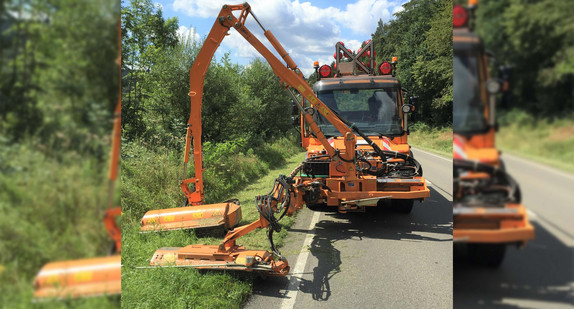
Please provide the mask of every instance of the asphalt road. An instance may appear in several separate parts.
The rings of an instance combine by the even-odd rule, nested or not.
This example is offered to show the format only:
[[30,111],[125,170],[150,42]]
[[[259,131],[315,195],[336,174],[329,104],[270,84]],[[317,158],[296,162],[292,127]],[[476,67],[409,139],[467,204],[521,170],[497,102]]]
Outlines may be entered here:
[[524,249],[508,248],[505,260],[499,269],[493,270],[470,265],[465,259],[455,261],[454,270],[454,308],[574,308],[574,175],[569,174],[509,155],[502,155],[507,170],[520,184],[524,204],[529,211],[529,217],[535,228],[535,240],[529,242]]
[[452,308],[452,161],[439,156],[414,149],[414,154],[423,166],[425,178],[430,182],[431,196],[423,204],[416,202],[411,215],[401,215],[382,210],[363,213],[339,214],[335,212],[313,212],[305,208],[298,215],[296,224],[292,227],[281,251],[291,264],[291,274],[285,278],[258,279],[254,282],[253,295],[244,308],[348,308],[352,306],[362,308]]

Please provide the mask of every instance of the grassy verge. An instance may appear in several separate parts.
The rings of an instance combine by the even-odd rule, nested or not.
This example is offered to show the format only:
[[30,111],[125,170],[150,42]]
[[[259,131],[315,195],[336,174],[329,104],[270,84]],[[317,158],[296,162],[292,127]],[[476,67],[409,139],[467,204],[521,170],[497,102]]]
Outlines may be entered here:
[[410,126],[410,134],[408,138],[408,141],[411,146],[436,153],[448,157],[452,157],[452,127],[435,128],[420,122]]
[[[224,272],[200,272],[194,269],[170,268],[146,269],[136,269],[136,267],[149,265],[149,260],[157,248],[168,246],[179,247],[191,244],[218,244],[224,235],[197,235],[193,232],[176,231],[161,233],[139,234],[139,220],[148,209],[179,207],[183,201],[178,182],[181,177],[181,165],[179,156],[173,151],[165,149],[150,151],[135,145],[122,148],[122,153],[129,158],[122,161],[122,206],[124,214],[122,219],[122,265],[122,306],[129,308],[238,308],[247,298],[251,292],[251,279]],[[281,174],[289,174],[293,168],[303,160],[304,153],[291,141],[280,141],[258,149],[245,149],[212,145],[207,145],[205,158],[206,198],[208,203],[218,202],[230,198],[237,198],[241,201],[243,218],[241,225],[257,220],[258,214],[253,203],[254,195],[267,193],[271,188],[274,178]],[[265,230],[258,230],[241,238],[238,243],[254,249],[269,249]],[[275,234],[276,245],[280,245],[287,232],[284,228],[281,233]],[[294,222],[294,218],[284,218],[280,223],[288,227]],[[237,153],[228,153],[229,148]],[[224,161],[218,159],[226,156]]]
[[560,119],[546,120],[538,120],[527,114],[517,110],[515,110],[501,115],[500,120],[501,127],[496,137],[496,145],[505,152],[553,166],[562,170],[574,173],[574,115]]
[[[33,279],[42,266],[48,262],[101,256],[105,256],[112,244],[106,232],[102,218],[107,202],[106,164],[92,158],[74,152],[62,153],[57,157],[47,155],[37,147],[39,143],[30,141],[20,144],[0,145],[0,308],[28,308],[32,307],[33,287]],[[33,308],[120,308],[120,297],[112,298],[98,297],[80,300],[52,301],[35,304]]]

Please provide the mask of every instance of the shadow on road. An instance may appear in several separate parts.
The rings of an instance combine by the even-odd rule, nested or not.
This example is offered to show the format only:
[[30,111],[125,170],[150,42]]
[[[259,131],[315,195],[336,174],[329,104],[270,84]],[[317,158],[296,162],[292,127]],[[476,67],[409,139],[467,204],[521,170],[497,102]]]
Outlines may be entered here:
[[[435,241],[439,242],[452,241],[452,203],[431,187],[431,196],[423,204],[416,202],[412,214],[408,215],[392,213],[387,206],[370,210],[365,213],[354,213],[340,214],[336,212],[325,213],[325,218],[318,222],[315,226],[314,236],[309,251],[319,264],[313,269],[311,280],[303,278],[303,274],[296,274],[289,279],[285,278],[269,278],[263,281],[259,280],[254,282],[253,293],[259,295],[284,298],[290,279],[301,293],[311,294],[313,299],[317,301],[327,301],[331,295],[330,279],[337,275],[341,275],[341,253],[334,245],[337,241],[348,240],[360,241],[366,238],[411,241]],[[290,233],[308,233],[311,231],[299,229],[289,229]],[[442,236],[432,237],[429,233],[442,234]]]
[[562,243],[539,224],[534,222],[536,240],[529,242],[523,250],[511,247],[507,248],[507,254],[503,263],[499,269],[488,269],[471,264],[464,255],[456,255],[454,263],[454,308],[490,308],[553,307],[549,304],[573,304],[571,285],[574,279],[574,263],[573,249]]

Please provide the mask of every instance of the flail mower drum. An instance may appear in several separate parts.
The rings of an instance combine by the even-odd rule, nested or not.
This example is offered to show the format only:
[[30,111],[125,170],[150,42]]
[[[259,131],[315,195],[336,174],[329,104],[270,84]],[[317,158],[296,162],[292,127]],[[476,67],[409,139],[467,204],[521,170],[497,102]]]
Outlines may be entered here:
[[167,209],[152,210],[147,212],[141,220],[141,232],[148,232],[172,230],[212,228],[224,228],[228,231],[238,224],[241,219],[241,209],[238,201],[235,200],[227,202],[214,204]]
[[58,299],[88,297],[106,295],[121,294],[121,255],[114,256],[103,257],[66,261],[52,262],[43,266],[37,275],[34,282],[35,291],[34,296],[35,300],[55,298]]

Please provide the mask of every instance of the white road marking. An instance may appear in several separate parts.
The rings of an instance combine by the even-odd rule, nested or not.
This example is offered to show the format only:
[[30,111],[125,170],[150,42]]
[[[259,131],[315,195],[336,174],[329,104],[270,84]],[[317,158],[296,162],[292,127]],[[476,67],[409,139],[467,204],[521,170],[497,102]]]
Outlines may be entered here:
[[[539,216],[534,212],[527,208],[528,221],[536,223],[542,227],[547,230],[547,232],[551,234],[558,240],[564,244],[564,245],[569,247],[574,246],[574,236],[556,226],[552,224],[552,222],[542,216]],[[536,226],[535,229],[536,232]]]
[[529,209],[527,209],[528,220],[531,221],[537,221],[537,217],[536,213],[535,213]]
[[513,160],[519,161],[525,164],[529,164],[537,167],[548,172],[563,176],[564,177],[574,180],[574,174],[567,173],[557,169],[535,162],[512,155],[511,155],[507,153],[502,154],[503,160],[505,156],[506,157]]
[[416,149],[414,150],[419,151],[432,156],[448,161],[452,162],[452,158],[448,158],[443,156],[432,153],[418,148],[412,147],[412,149]]
[[309,248],[312,242],[315,233],[314,232],[315,226],[319,219],[321,212],[314,212],[313,216],[309,225],[308,230],[309,231],[303,243],[301,251],[297,259],[294,267],[292,271],[287,289],[284,297],[285,297],[281,305],[281,309],[290,309],[294,308],[296,298],[298,293],[300,281],[294,274],[299,274],[302,276],[308,259],[309,253]]

